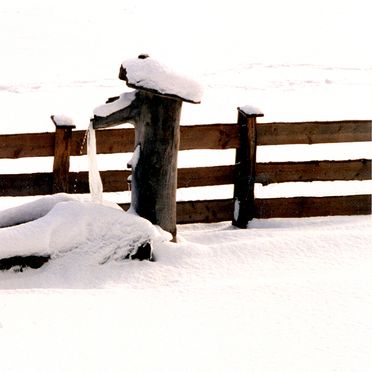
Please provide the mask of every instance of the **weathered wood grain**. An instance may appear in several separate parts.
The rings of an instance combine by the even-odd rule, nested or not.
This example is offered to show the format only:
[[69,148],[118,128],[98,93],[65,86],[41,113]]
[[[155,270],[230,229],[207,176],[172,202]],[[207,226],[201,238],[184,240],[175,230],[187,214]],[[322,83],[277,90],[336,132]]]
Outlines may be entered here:
[[307,217],[324,216],[347,215],[366,215],[371,214],[371,195],[353,195],[349,196],[314,197],[275,198],[271,199],[255,199],[255,218],[294,218]]
[[55,133],[24,133],[20,134],[0,135],[0,158],[6,158],[15,159],[25,157],[35,157],[54,156]]
[[211,200],[197,201],[177,202],[177,224],[196,223],[208,223],[224,221],[231,221],[233,217],[233,206],[234,204],[233,199],[224,199],[220,200]]
[[181,135],[180,144],[180,150],[207,149],[226,149],[237,148],[239,145],[239,129],[235,122],[232,124],[211,124],[199,125],[181,126],[180,131]]
[[[126,153],[133,152],[134,148],[134,142],[135,132],[133,128],[121,128],[119,129],[111,129],[97,130],[96,132],[97,154]],[[87,155],[86,131],[74,131],[73,134],[71,144],[71,156]]]
[[356,160],[332,161],[288,162],[256,163],[256,182],[265,185],[273,183],[288,182],[330,181],[338,181],[367,180],[371,179],[371,172],[372,162],[368,159],[360,159]]
[[354,142],[367,141],[372,141],[372,121],[368,120],[351,120],[347,121],[298,122],[288,123],[262,123],[257,125],[257,144],[261,145],[305,144],[326,143]]
[[44,195],[51,194],[52,192],[53,173],[34,173],[32,174],[6,174],[0,176],[0,196],[21,196]]
[[[351,121],[274,123],[258,123],[257,128],[257,145],[303,144],[349,142],[372,141],[372,122],[367,120]],[[235,122],[228,124],[212,124],[181,126],[180,150],[205,149],[226,149],[237,148],[239,144],[239,129]],[[28,134],[13,134],[0,136],[0,158],[41,157],[54,155],[54,133],[30,133]],[[98,148],[96,152],[101,154],[113,153],[132,152],[134,148],[134,128],[120,128],[118,129],[98,130],[96,135]],[[82,130],[73,131],[71,143],[71,156],[86,155],[86,144],[84,140],[86,131]]]
[[235,165],[228,165],[224,166],[214,166],[210,167],[190,168],[182,168],[178,169],[178,176],[177,187],[180,188],[221,185],[233,184],[234,180],[234,173]]

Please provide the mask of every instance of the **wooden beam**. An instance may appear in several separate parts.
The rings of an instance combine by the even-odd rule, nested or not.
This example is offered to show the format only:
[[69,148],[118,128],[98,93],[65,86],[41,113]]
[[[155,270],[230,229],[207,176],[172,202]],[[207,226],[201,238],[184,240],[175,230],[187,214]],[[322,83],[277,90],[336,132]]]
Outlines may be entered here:
[[233,199],[225,199],[221,200],[211,200],[197,201],[177,202],[177,224],[196,223],[208,223],[226,221],[231,221],[233,217],[233,206],[234,204]]
[[[234,204],[233,199],[222,199],[220,200],[207,200],[191,201],[177,202],[177,224],[198,223],[208,223],[226,221],[231,221],[233,216],[233,206]],[[129,203],[123,203],[119,206],[124,210],[128,210],[130,205]]]
[[348,121],[310,122],[276,123],[262,123],[257,125],[257,145],[263,145],[303,144],[329,143],[372,141],[372,121],[368,120],[350,120]]
[[221,185],[232,184],[234,183],[234,173],[235,165],[228,165],[226,166],[218,166],[195,168],[182,168],[178,169],[178,176],[177,187],[180,188]]
[[358,180],[371,180],[371,170],[372,164],[371,160],[365,159],[359,159],[357,160],[335,161],[320,161],[298,162],[282,162],[256,163],[256,182],[265,185],[273,183],[288,182],[331,181],[341,180],[345,181]]
[[[257,128],[257,145],[303,144],[345,142],[371,141],[372,122],[367,120],[352,121],[275,123],[258,123]],[[180,150],[205,149],[226,149],[237,148],[239,144],[239,130],[235,123],[229,124],[210,124],[181,126]],[[42,157],[54,155],[54,133],[22,133],[20,134],[1,135],[0,146],[0,158]],[[133,152],[134,147],[134,128],[120,128],[97,131],[98,154]],[[73,131],[71,143],[71,156],[86,155],[86,145],[83,140],[87,131],[81,130]]]
[[25,134],[20,134],[0,135],[0,158],[6,158],[15,159],[25,157],[35,157],[54,156],[54,145],[55,137],[54,133],[29,133]]
[[[97,154],[126,153],[133,152],[134,148],[134,141],[135,133],[134,128],[122,128],[118,129],[113,129],[97,130],[96,133],[97,150]],[[86,142],[86,131],[74,131],[73,134],[71,144],[71,156],[87,155]]]
[[276,198],[270,199],[255,199],[255,218],[292,218],[307,217],[324,216],[347,215],[366,215],[371,214],[371,195],[352,195],[350,196],[313,197]]
[[180,150],[207,149],[226,149],[237,148],[239,145],[239,129],[235,122],[234,124],[211,124],[201,125],[181,126],[180,129],[181,136],[180,143]]
[[53,173],[34,173],[32,174],[9,174],[1,175],[0,180],[0,196],[24,196],[43,195],[52,194]]
[[[100,174],[102,180],[103,190],[105,192],[116,192],[127,191],[129,190],[128,185],[127,178],[131,175],[131,171],[125,170],[110,170],[106,171],[101,171]],[[89,185],[88,172],[70,172],[69,177],[69,185],[71,192],[76,193],[89,193]]]

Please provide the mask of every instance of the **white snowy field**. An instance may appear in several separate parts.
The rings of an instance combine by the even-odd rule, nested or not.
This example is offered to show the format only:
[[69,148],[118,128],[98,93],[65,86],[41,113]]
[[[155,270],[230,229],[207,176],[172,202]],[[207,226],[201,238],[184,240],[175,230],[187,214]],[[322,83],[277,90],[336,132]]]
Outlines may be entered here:
[[[307,371],[368,372],[372,370],[372,290],[372,216],[354,216],[294,219],[253,220],[247,230],[234,229],[229,222],[180,226],[178,244],[158,241],[153,247],[157,262],[119,261],[112,260],[100,265],[102,253],[108,250],[124,230],[114,230],[116,220],[100,218],[82,209],[71,217],[55,218],[39,230],[42,221],[30,226],[28,237],[17,235],[22,225],[13,228],[13,239],[8,229],[1,229],[0,249],[11,249],[13,241],[17,251],[30,247],[56,248],[55,242],[65,242],[67,234],[76,242],[82,235],[88,238],[73,248],[66,247],[41,269],[0,272],[0,371],[18,371],[237,371],[290,372]],[[14,0],[0,4],[0,70],[1,134],[53,131],[50,114],[66,114],[73,118],[78,129],[86,129],[94,108],[110,97],[129,90],[117,77],[121,61],[146,53],[196,78],[205,87],[201,105],[183,104],[182,124],[236,121],[236,107],[248,104],[259,106],[265,114],[264,121],[372,119],[372,55],[368,43],[372,30],[368,0],[316,1],[254,1],[246,0],[173,2],[169,0],[150,1],[108,0],[104,2]],[[370,143],[353,145],[259,148],[259,161],[372,158]],[[321,195],[371,193],[371,182],[321,183],[317,185],[288,185],[257,188],[259,196]],[[185,152],[180,155],[181,166],[232,162],[234,153]],[[22,170],[51,171],[51,159],[0,160],[1,174]],[[24,204],[29,198],[0,198],[0,211],[14,205]],[[200,191],[209,197],[231,197],[231,188]],[[117,159],[98,159],[99,169],[105,169],[110,164],[127,164],[124,156]],[[74,171],[85,165],[73,160]],[[188,198],[187,191],[182,190],[177,197]]]
[[5,272],[0,274],[0,337],[2,371],[173,371],[370,371],[372,366],[370,349],[372,332],[371,316],[372,304],[371,288],[372,236],[370,216],[253,221],[249,230],[237,230],[228,223],[180,226],[180,243],[163,243],[155,247],[156,262],[109,262],[103,265],[97,264],[97,251],[82,247],[57,258],[38,270],[27,270],[21,273]]

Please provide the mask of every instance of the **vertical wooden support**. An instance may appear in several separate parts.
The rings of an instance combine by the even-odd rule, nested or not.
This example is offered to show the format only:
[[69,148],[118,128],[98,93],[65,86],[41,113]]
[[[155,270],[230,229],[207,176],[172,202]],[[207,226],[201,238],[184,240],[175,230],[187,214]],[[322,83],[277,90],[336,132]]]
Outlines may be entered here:
[[68,183],[70,162],[70,152],[72,133],[72,129],[76,127],[73,125],[65,125],[60,123],[56,120],[54,116],[50,116],[52,120],[55,125],[55,148],[54,153],[53,172],[53,176],[52,193],[67,192],[69,191]]
[[236,151],[236,169],[234,185],[234,208],[233,225],[240,228],[246,228],[249,221],[254,218],[254,189],[255,179],[256,157],[256,141],[257,137],[256,128],[256,118],[264,115],[260,113],[246,113],[238,108],[238,121],[240,140],[240,144]]
[[132,206],[138,215],[161,227],[172,234],[174,242],[176,238],[176,201],[177,179],[177,161],[180,132],[179,126],[182,103],[179,99],[144,91],[139,91],[138,96],[141,109],[136,131],[135,146],[140,146],[140,154],[137,164],[133,167],[132,188]]

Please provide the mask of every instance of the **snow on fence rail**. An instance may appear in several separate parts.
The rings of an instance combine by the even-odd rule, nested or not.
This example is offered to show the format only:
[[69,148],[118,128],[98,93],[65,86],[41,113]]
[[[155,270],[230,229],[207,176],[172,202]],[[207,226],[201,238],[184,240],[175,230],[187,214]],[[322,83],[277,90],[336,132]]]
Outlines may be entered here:
[[[362,120],[321,122],[259,123],[239,111],[238,123],[181,126],[180,150],[207,149],[237,149],[237,162],[233,165],[214,166],[178,169],[177,187],[181,188],[235,184],[234,196],[228,199],[177,202],[177,223],[210,222],[234,220],[236,225],[243,225],[252,218],[293,217],[301,217],[334,215],[371,214],[371,195],[360,195],[321,197],[301,197],[258,199],[251,193],[243,196],[250,209],[239,223],[236,219],[238,194],[246,191],[238,189],[256,183],[269,184],[274,183],[349,180],[371,180],[371,159],[366,159],[335,161],[323,161],[256,163],[255,158],[256,147],[270,145],[330,143],[371,141],[372,121]],[[35,133],[0,135],[0,159],[15,159],[23,157],[54,157],[53,172],[16,174],[2,174],[0,182],[0,196],[17,196],[44,195],[59,192],[89,193],[88,172],[69,172],[69,156],[86,155],[86,146],[82,147],[86,131],[74,130],[72,126],[57,126],[54,133]],[[97,154],[127,153],[133,151],[134,139],[134,128],[100,130],[96,132]],[[101,172],[104,192],[128,191],[127,177],[131,174],[131,170],[108,170]],[[253,125],[251,131],[245,129],[251,120]],[[130,205],[121,203],[122,209],[127,209]]]

